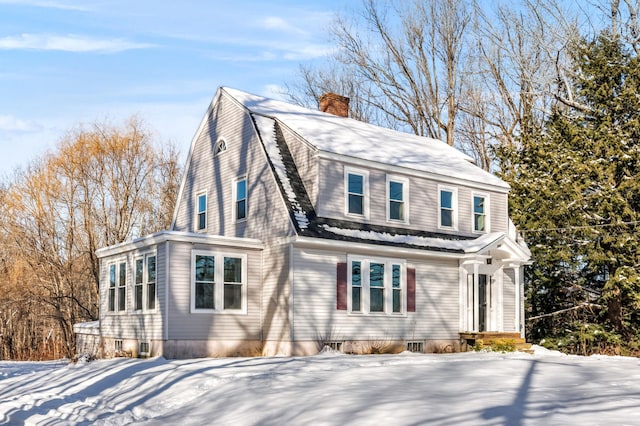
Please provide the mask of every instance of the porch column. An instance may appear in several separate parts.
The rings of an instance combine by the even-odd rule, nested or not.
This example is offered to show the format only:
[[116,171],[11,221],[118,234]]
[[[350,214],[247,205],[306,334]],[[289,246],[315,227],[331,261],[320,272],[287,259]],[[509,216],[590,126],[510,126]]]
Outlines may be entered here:
[[473,315],[473,331],[479,331],[479,315],[478,311],[479,299],[479,263],[475,261],[474,265],[473,280],[473,305],[472,309]]
[[512,266],[514,271],[515,291],[515,307],[514,311],[515,313],[514,318],[515,330],[520,332],[522,338],[524,333],[524,328],[521,327],[521,306],[520,283],[520,269],[519,265],[509,265]]

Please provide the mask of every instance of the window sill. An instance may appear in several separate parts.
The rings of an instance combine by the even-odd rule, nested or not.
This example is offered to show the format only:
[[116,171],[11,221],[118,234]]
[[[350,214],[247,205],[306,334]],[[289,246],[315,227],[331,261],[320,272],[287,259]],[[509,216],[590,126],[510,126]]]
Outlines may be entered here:
[[359,317],[375,317],[394,318],[392,317],[399,318],[407,318],[407,312],[396,313],[376,312],[354,312],[348,311],[348,316]]
[[190,312],[192,314],[203,315],[248,315],[246,309],[236,310],[218,310],[198,309],[191,309]]

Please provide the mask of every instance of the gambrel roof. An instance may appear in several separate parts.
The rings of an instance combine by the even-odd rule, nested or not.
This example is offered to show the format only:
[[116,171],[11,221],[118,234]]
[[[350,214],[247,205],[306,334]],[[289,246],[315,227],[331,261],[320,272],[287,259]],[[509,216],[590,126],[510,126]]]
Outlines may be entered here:
[[355,120],[337,116],[228,88],[221,88],[220,92],[243,106],[251,116],[298,235],[332,240],[416,249],[447,253],[465,254],[482,252],[505,238],[505,233],[500,232],[472,236],[439,232],[422,231],[394,226],[385,226],[332,218],[318,217],[300,176],[282,131],[284,126],[299,136],[316,151],[338,156],[346,160],[363,160],[423,173],[436,179],[453,180],[475,187],[479,185],[501,192],[508,192],[509,186],[504,181],[474,165],[468,156],[438,140],[395,131]]
[[341,117],[326,113],[224,87],[221,89],[254,114],[274,118],[299,135],[317,150],[335,154],[404,168],[449,178],[456,178],[474,185],[481,183],[492,186],[497,190],[508,191],[509,185],[498,177],[474,165],[472,158],[439,140],[393,130],[366,123],[353,119]]

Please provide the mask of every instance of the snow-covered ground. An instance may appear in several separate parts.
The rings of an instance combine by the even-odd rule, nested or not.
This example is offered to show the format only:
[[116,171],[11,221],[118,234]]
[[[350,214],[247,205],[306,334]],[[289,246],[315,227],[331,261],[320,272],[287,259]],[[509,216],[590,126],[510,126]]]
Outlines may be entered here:
[[87,424],[110,425],[138,424],[321,425],[407,425],[424,424],[447,425],[574,425],[640,425],[640,359],[619,357],[587,357],[567,356],[537,348],[535,355],[512,353],[409,354],[357,356],[327,352],[311,357],[243,358],[173,360],[158,358],[145,360],[124,358],[69,364],[65,362],[0,362],[0,424]]

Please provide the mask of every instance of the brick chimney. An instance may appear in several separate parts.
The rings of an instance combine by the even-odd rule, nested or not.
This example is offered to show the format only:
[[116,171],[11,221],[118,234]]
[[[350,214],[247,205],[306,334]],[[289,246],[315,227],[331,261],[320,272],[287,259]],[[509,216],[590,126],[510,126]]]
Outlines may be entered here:
[[344,117],[348,117],[349,102],[349,98],[335,94],[330,92],[325,94],[320,97],[319,101],[319,105],[320,111],[329,113],[337,116]]

